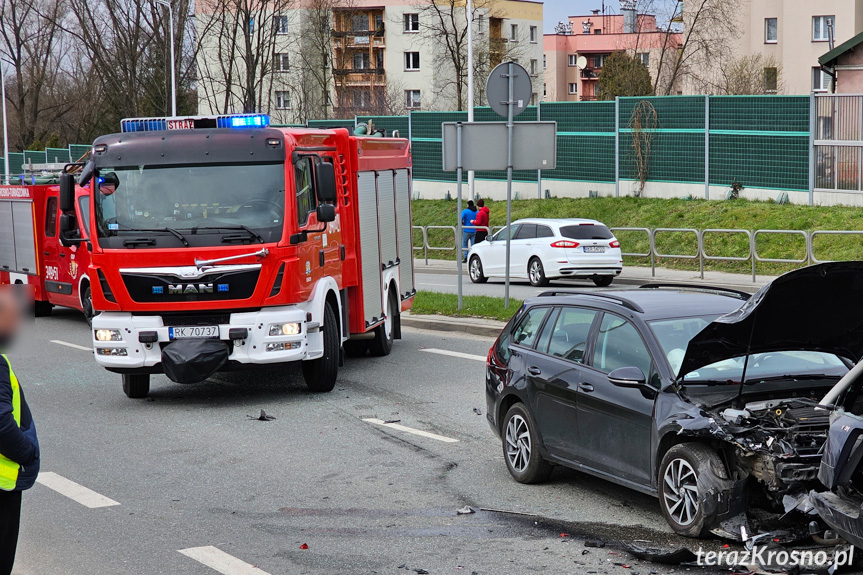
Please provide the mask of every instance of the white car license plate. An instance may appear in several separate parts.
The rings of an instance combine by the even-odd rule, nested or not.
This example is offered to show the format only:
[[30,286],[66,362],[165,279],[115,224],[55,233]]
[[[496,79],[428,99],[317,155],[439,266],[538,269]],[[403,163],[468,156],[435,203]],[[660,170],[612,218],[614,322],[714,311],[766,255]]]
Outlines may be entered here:
[[605,251],[605,247],[599,246],[585,246],[584,248],[584,252],[587,253],[604,253]]
[[219,335],[219,326],[190,326],[186,327],[169,327],[169,340],[182,339],[205,338],[217,338]]

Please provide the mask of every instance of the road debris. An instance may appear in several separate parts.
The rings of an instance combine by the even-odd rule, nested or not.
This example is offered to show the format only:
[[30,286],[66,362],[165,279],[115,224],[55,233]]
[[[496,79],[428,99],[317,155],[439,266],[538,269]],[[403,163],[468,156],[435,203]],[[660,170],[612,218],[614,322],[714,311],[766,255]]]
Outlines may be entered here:
[[477,408],[473,408],[473,412],[478,415],[481,415],[482,413],[482,411],[481,410]]
[[303,550],[305,550],[309,549],[309,547],[307,543],[302,543],[299,548]]
[[474,509],[467,505],[464,506],[464,507],[457,510],[457,515],[465,515],[477,513]]
[[271,421],[276,419],[274,416],[268,415],[262,408],[259,416],[246,415],[249,420],[267,421]]

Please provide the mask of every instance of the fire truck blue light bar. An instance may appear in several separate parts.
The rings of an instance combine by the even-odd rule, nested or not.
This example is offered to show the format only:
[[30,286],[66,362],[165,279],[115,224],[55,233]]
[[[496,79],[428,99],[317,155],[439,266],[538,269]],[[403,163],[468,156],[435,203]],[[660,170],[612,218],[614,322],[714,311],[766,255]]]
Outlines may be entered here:
[[167,124],[166,119],[161,119],[149,118],[147,119],[127,119],[121,121],[121,132],[163,131],[167,130]]
[[217,118],[217,127],[222,128],[266,127],[269,126],[270,118],[266,115],[241,115],[239,116],[221,116]]
[[207,128],[229,128],[233,129],[252,128],[261,128],[268,127],[271,122],[269,116],[261,114],[246,114],[242,115],[230,115],[213,117],[200,116],[180,117],[136,118],[122,119],[121,124],[121,132],[125,133],[132,132],[142,132],[187,130]]

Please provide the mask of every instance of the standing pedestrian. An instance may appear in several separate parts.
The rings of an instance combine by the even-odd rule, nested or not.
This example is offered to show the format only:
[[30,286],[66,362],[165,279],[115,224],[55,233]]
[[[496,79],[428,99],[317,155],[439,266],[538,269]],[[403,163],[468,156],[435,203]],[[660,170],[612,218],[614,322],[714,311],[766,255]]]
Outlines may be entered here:
[[[19,531],[22,496],[22,491],[32,487],[38,474],[40,463],[39,449],[35,426],[22,390],[6,355],[0,355],[0,575],[11,575],[16,553]],[[11,286],[0,286],[0,352],[4,350],[13,339],[21,322],[22,304]]]
[[480,198],[477,202],[478,211],[475,219],[472,223],[476,226],[475,231],[475,244],[484,241],[488,235],[488,231],[485,228],[489,227],[490,215],[490,210],[485,205],[484,199]]
[[466,207],[461,213],[462,239],[462,258],[465,263],[467,260],[467,254],[470,247],[474,243],[475,235],[475,229],[471,224],[476,215],[477,210],[473,200],[469,200]]

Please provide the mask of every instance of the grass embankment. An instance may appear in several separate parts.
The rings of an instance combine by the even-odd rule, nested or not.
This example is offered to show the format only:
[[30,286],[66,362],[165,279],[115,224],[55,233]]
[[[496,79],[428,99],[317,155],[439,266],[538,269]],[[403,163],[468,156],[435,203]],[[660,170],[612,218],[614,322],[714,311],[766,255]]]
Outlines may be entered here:
[[[814,207],[742,200],[721,201],[625,198],[557,198],[538,200],[519,200],[512,203],[513,220],[529,217],[563,218],[574,217],[597,219],[612,227],[687,228],[701,229],[714,228],[796,230],[863,230],[863,209],[840,206]],[[816,236],[814,246],[816,257],[822,260],[863,260],[863,236]],[[763,258],[802,259],[807,255],[803,235],[770,234],[757,236],[758,255]],[[414,225],[456,225],[456,201],[418,200],[413,203]],[[705,249],[709,255],[746,257],[749,253],[746,235],[707,234],[705,238]],[[657,233],[656,242],[658,252],[672,254],[696,254],[697,245],[694,233]],[[648,237],[642,232],[617,232],[625,252],[648,252]],[[749,262],[705,262],[705,269],[744,273],[752,272]],[[491,225],[505,225],[506,205],[503,201],[487,202],[491,212]],[[698,269],[698,260],[661,258],[656,265],[682,269]],[[429,233],[429,245],[443,246],[452,245],[452,232],[432,229]],[[758,274],[778,274],[800,266],[790,264],[757,263]],[[453,259],[456,255],[451,251],[429,251],[429,257]],[[625,259],[627,265],[649,265],[649,258],[631,257]],[[415,245],[421,245],[421,233],[415,232]],[[417,258],[422,257],[422,251],[416,251]]]
[[503,298],[484,296],[463,296],[463,309],[457,310],[457,295],[432,292],[418,291],[410,312],[414,314],[431,315],[442,315],[456,317],[477,317],[504,321],[508,321],[524,302],[511,298],[509,308],[504,308]]

